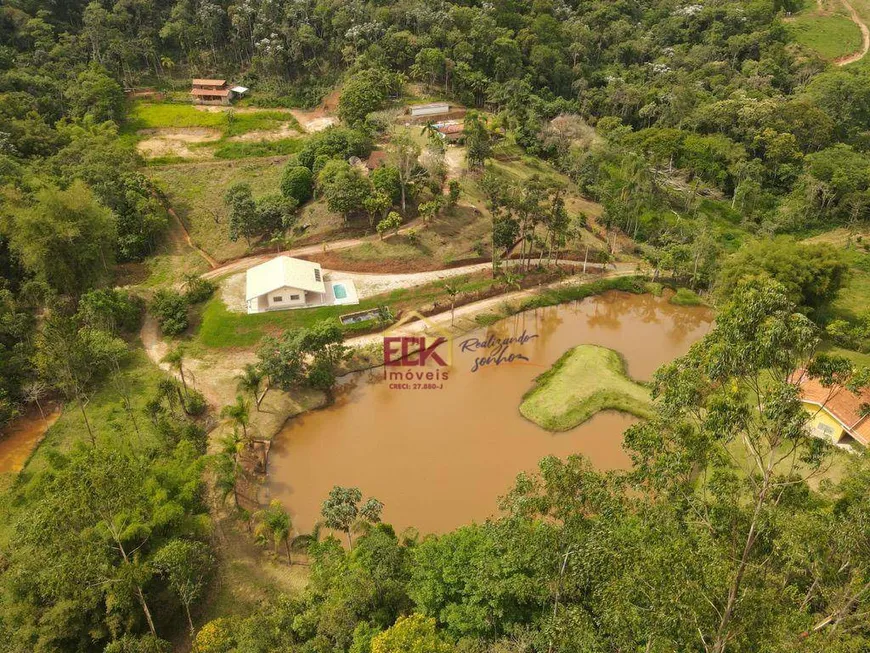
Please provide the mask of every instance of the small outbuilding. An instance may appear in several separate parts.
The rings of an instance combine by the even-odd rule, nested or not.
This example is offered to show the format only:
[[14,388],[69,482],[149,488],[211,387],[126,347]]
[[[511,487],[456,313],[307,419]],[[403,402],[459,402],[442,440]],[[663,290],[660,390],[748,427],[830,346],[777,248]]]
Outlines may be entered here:
[[444,140],[450,143],[458,142],[464,140],[464,126],[462,123],[454,122],[448,123],[441,123],[434,125],[434,127]]
[[222,79],[205,79],[197,78],[192,80],[191,95],[195,103],[204,104],[219,104],[228,105],[234,99],[242,96],[248,92],[249,88],[241,86],[228,87],[227,81]]
[[435,103],[415,105],[410,106],[410,115],[415,118],[422,117],[430,117],[447,115],[450,111],[450,107],[449,103],[443,102],[439,102]]
[[196,78],[192,80],[192,87],[191,94],[195,102],[206,104],[229,104],[232,96],[232,91],[227,86],[226,80],[216,79],[202,79]]

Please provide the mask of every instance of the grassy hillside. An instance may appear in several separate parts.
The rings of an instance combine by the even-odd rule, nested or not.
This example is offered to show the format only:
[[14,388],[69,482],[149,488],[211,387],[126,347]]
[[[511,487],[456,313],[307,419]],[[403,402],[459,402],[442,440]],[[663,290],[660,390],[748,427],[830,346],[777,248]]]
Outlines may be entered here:
[[244,182],[250,184],[255,198],[278,191],[280,178],[287,157],[269,157],[230,162],[208,162],[156,167],[147,171],[151,178],[166,195],[170,203],[189,230],[192,240],[216,259],[222,261],[244,255],[247,244],[242,240],[230,242],[227,221],[227,211],[223,198],[225,192],[233,183]]
[[861,34],[858,26],[845,15],[839,14],[820,15],[812,13],[795,17],[793,21],[787,23],[789,30],[797,42],[816,52],[824,59],[833,60],[860,50],[862,43]]
[[595,345],[580,345],[566,352],[550,369],[535,380],[535,387],[525,395],[519,409],[521,414],[527,419],[550,431],[564,431],[572,429],[603,410],[617,410],[641,417],[649,417],[651,410],[649,392],[645,387],[633,381],[626,375],[624,362],[618,353],[610,349]]
[[207,110],[188,104],[169,104],[141,102],[134,104],[129,114],[127,130],[174,128],[206,128],[220,130],[224,136],[228,137],[241,135],[253,131],[274,129],[289,123],[292,128],[302,131],[293,114],[282,111],[249,111],[220,110]]

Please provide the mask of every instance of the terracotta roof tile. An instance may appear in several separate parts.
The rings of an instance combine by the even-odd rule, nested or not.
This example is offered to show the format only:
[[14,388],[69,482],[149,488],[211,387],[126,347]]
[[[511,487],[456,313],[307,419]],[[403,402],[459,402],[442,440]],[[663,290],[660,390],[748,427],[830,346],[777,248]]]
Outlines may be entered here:
[[870,389],[864,389],[858,395],[841,386],[825,387],[817,380],[809,378],[801,371],[799,375],[802,398],[806,401],[823,406],[826,411],[832,415],[843,424],[866,445],[870,440],[870,416],[862,416],[862,406],[870,403]]

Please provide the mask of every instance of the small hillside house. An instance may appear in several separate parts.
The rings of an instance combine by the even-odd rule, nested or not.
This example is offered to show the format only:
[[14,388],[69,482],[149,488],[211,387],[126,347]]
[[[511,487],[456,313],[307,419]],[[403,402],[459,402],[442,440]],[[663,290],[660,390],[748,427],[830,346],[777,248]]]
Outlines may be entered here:
[[870,407],[870,390],[866,389],[858,395],[841,386],[824,387],[817,380],[808,378],[801,372],[800,385],[802,403],[810,416],[808,427],[811,434],[826,440],[835,445],[852,449],[856,443],[866,448],[870,443],[870,415],[864,413]]
[[248,270],[246,280],[246,291],[247,313],[253,313],[321,305],[325,303],[327,290],[320,264],[286,256],[280,256]]
[[226,80],[218,79],[192,79],[192,86],[191,95],[195,103],[206,104],[221,104],[226,105],[230,104],[232,100],[245,94],[249,90],[245,87],[239,86],[228,88]]

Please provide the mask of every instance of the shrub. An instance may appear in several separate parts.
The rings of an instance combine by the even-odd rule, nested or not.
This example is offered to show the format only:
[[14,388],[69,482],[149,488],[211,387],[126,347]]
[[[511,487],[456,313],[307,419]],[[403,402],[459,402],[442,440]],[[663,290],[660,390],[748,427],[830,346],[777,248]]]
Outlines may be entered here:
[[679,288],[671,298],[670,303],[681,306],[695,306],[700,305],[704,302],[696,293],[686,288]]
[[461,186],[459,181],[455,179],[451,179],[448,184],[448,208],[451,209],[455,207],[458,202],[460,196],[461,190]]
[[194,275],[190,275],[186,280],[186,286],[185,299],[190,304],[197,304],[205,301],[212,297],[217,288],[216,284],[209,280]]
[[304,166],[294,164],[286,166],[283,172],[281,182],[281,192],[285,197],[295,199],[300,205],[309,200],[312,195],[313,179],[312,171]]
[[196,416],[202,415],[208,407],[208,405],[202,393],[192,388],[188,388],[188,391],[185,400],[187,412],[189,415]]
[[391,211],[387,216],[377,224],[376,229],[382,240],[385,233],[392,230],[397,233],[402,223],[402,218],[398,213]]
[[151,305],[151,311],[158,321],[162,334],[171,336],[178,335],[187,329],[188,323],[187,310],[188,304],[184,296],[173,290],[161,289],[156,294]]
[[345,160],[352,156],[365,157],[371,152],[373,144],[370,138],[362,132],[344,127],[338,127],[334,126],[312,135],[305,143],[298,156],[299,163],[304,166],[315,171],[315,162],[321,155],[330,158],[341,158]]
[[80,299],[78,310],[78,316],[82,322],[92,327],[106,330],[114,333],[119,331],[129,333],[137,331],[141,324],[144,307],[144,302],[141,297],[124,290],[110,289],[99,289],[87,292]]

